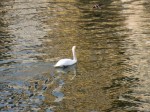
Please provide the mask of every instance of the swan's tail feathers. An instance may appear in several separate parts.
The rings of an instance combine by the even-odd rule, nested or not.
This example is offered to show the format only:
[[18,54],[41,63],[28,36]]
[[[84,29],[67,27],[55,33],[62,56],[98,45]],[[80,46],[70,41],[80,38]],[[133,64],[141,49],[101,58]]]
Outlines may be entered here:
[[55,63],[54,67],[58,67],[57,63],[56,65]]

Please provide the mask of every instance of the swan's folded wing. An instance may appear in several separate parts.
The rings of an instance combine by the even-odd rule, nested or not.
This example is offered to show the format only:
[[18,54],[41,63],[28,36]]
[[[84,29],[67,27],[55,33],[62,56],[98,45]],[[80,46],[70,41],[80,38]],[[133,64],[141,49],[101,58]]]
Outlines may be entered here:
[[60,67],[72,65],[76,63],[77,62],[71,59],[62,59],[58,61],[54,66],[55,67]]

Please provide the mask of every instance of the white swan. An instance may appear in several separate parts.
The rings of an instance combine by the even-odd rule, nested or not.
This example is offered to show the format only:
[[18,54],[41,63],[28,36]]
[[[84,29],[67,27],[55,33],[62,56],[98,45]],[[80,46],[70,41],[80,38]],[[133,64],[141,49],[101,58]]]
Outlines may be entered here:
[[76,53],[75,55],[75,50],[76,46],[73,46],[72,49],[73,59],[62,59],[57,62],[54,66],[55,67],[65,67],[75,64],[77,62]]

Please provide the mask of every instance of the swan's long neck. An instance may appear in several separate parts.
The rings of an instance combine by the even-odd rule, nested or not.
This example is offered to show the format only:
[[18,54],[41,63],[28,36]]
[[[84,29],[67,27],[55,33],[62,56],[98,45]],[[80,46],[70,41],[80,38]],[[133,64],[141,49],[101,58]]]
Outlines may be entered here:
[[77,61],[75,50],[75,49],[76,48],[72,49],[73,56],[73,60]]

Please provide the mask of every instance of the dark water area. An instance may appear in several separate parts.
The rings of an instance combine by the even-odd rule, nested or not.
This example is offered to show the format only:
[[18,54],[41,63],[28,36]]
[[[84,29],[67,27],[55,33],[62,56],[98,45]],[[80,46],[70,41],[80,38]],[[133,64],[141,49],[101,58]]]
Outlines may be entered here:
[[[1,0],[0,5],[0,111],[5,112],[78,112],[150,112],[150,30],[150,0]],[[76,50],[78,62],[77,64],[69,67],[56,69],[53,66],[60,58],[72,58],[71,48],[75,45],[77,46]],[[100,4],[100,7],[94,8],[92,7],[96,4]]]

